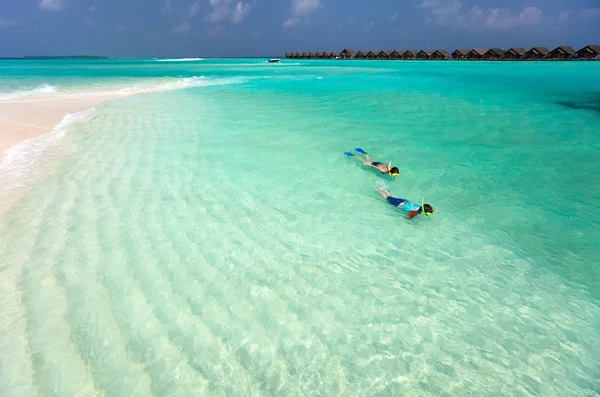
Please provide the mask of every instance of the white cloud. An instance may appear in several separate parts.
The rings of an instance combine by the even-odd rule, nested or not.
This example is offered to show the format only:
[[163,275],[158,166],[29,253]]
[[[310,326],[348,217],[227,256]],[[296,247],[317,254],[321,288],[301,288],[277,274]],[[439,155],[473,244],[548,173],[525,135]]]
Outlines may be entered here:
[[391,16],[390,21],[394,21],[397,20],[398,16],[398,14],[395,14]]
[[570,9],[569,11],[560,12],[558,18],[559,21],[562,22],[566,22],[568,21],[571,14],[571,13]]
[[292,27],[296,26],[303,20],[307,20],[308,15],[312,13],[319,8],[323,6],[321,0],[292,0],[291,11],[291,17],[286,20],[282,25],[284,27]]
[[234,23],[238,23],[242,21],[248,14],[250,11],[250,5],[248,4],[244,4],[242,1],[238,2],[235,8],[232,13],[232,20]]
[[485,26],[489,28],[500,29],[509,29],[521,26],[535,25],[541,21],[543,13],[541,10],[536,7],[529,7],[522,10],[518,15],[514,16],[512,14],[508,9],[492,9],[490,14],[485,22]]
[[296,17],[291,17],[285,21],[284,22],[282,25],[284,27],[295,27],[300,22],[300,18]]
[[321,0],[292,0],[292,14],[295,16],[302,16],[306,15],[310,13],[318,8],[322,7]]
[[194,17],[198,12],[200,8],[200,2],[198,1],[196,1],[190,5],[189,12],[190,17]]
[[464,2],[457,0],[423,0],[417,7],[429,9],[431,16],[427,19],[427,23],[468,29],[473,28],[507,29],[537,24],[542,21],[543,11],[536,7],[527,7],[515,15],[508,9],[504,8],[484,9],[477,7],[473,7],[467,11],[463,9]]
[[186,33],[190,31],[191,30],[191,26],[187,21],[183,21],[182,23],[178,25],[173,27],[173,32],[179,34]]
[[581,17],[585,18],[592,19],[600,18],[600,8],[588,8],[590,9],[586,9],[582,10],[581,15]]
[[212,23],[228,20],[234,23],[239,23],[250,13],[250,5],[241,1],[235,2],[235,0],[209,0],[209,3],[213,9],[213,11],[207,15],[206,19]]
[[39,8],[44,9],[42,10],[56,11],[61,9],[65,6],[63,0],[40,0],[38,4]]
[[374,28],[375,24],[374,22],[372,22],[368,23],[364,28],[364,31],[367,32],[371,31]]

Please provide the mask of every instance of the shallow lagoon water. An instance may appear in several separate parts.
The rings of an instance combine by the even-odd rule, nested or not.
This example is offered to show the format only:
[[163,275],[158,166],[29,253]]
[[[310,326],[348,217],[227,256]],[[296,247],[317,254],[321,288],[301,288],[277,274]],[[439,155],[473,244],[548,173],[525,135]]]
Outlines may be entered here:
[[[298,62],[269,65],[257,60],[209,60],[182,62],[122,61],[21,61],[0,69],[0,81],[23,80],[23,89],[5,88],[12,95],[46,85],[76,93],[88,90],[151,87],[146,93],[104,103],[72,126],[24,167],[3,167],[4,196],[19,194],[18,200],[0,222],[0,395],[41,395],[213,395],[448,395],[591,396],[600,392],[599,255],[593,242],[599,240],[600,199],[598,171],[600,116],[580,103],[600,92],[600,65],[593,63]],[[382,179],[393,194],[418,202],[422,196],[441,211],[432,218],[408,220],[372,190]],[[391,181],[363,168],[342,153],[358,146],[401,169],[401,176]],[[171,90],[154,90],[162,84],[174,84]]]

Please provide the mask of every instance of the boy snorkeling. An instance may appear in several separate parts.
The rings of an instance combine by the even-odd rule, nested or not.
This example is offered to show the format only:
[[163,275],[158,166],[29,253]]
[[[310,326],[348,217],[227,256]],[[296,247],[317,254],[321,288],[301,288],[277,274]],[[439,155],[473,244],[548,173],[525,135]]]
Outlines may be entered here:
[[438,212],[438,210],[434,208],[429,204],[425,204],[422,200],[422,204],[420,205],[413,203],[405,199],[393,197],[390,192],[386,189],[382,187],[375,187],[374,189],[384,198],[385,198],[387,202],[394,206],[402,209],[409,212],[407,217],[410,219],[419,214],[429,217]]
[[354,157],[360,161],[363,165],[377,169],[382,173],[390,175],[391,177],[395,177],[400,175],[399,169],[396,167],[392,167],[390,162],[387,166],[386,164],[379,162],[373,162],[367,152],[360,148],[355,148],[356,151],[365,155],[364,159],[349,152],[345,152],[344,154],[349,157]]

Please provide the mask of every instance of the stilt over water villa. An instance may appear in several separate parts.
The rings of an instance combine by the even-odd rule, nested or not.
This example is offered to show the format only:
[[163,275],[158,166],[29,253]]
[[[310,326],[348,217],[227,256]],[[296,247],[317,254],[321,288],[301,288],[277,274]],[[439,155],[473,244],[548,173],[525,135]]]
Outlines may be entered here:
[[483,59],[486,52],[486,49],[480,48],[474,48],[476,49],[472,49],[467,55],[466,59],[474,60]]
[[449,54],[448,51],[441,49],[442,50],[437,50],[432,54],[431,59],[434,60],[446,60],[449,58]]
[[589,45],[585,47],[576,52],[576,58],[581,59],[593,59],[600,60],[600,46],[596,45]]
[[492,48],[485,52],[484,56],[482,57],[485,59],[491,60],[495,60],[499,59],[504,55],[505,51],[504,49],[500,48]]
[[408,50],[406,51],[405,51],[402,57],[402,59],[410,60],[415,59],[418,53],[418,51],[416,50]]
[[568,46],[559,46],[548,54],[546,58],[549,59],[567,59],[571,57],[575,54],[575,50],[572,47]]
[[525,53],[524,56],[520,59],[537,60],[545,58],[549,51],[546,47],[534,47]]
[[447,50],[439,49],[434,52],[430,50],[364,50],[358,51],[347,48],[339,52],[286,52],[285,57],[291,59],[336,59],[385,60],[445,60],[449,59],[456,60],[486,60],[490,61],[503,60],[509,61],[513,60],[600,60],[600,45],[587,45],[576,52],[571,46],[560,46],[551,51],[544,47],[534,47],[527,51],[523,48],[513,47],[506,51],[502,48],[496,48],[486,49],[482,48],[466,49],[457,49],[450,54]]
[[451,54],[451,58],[457,60],[461,60],[466,59],[467,54],[468,56],[469,50],[467,49],[457,49]]
[[502,59],[509,60],[517,60],[521,58],[526,52],[527,51],[523,48],[511,48],[503,54]]
[[420,60],[426,59],[424,60],[431,59],[432,53],[432,51],[428,50],[422,50],[416,54],[416,59],[422,59]]

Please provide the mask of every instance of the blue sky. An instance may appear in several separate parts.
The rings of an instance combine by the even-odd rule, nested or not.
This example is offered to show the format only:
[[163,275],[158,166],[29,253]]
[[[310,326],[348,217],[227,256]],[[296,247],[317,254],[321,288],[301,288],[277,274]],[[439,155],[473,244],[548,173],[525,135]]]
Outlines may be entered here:
[[287,51],[340,50],[346,47],[358,49],[447,49],[481,47],[518,47],[570,45],[577,49],[588,44],[600,44],[600,0],[370,0],[1,0],[0,5],[0,56],[85,54],[129,57],[278,56]]

